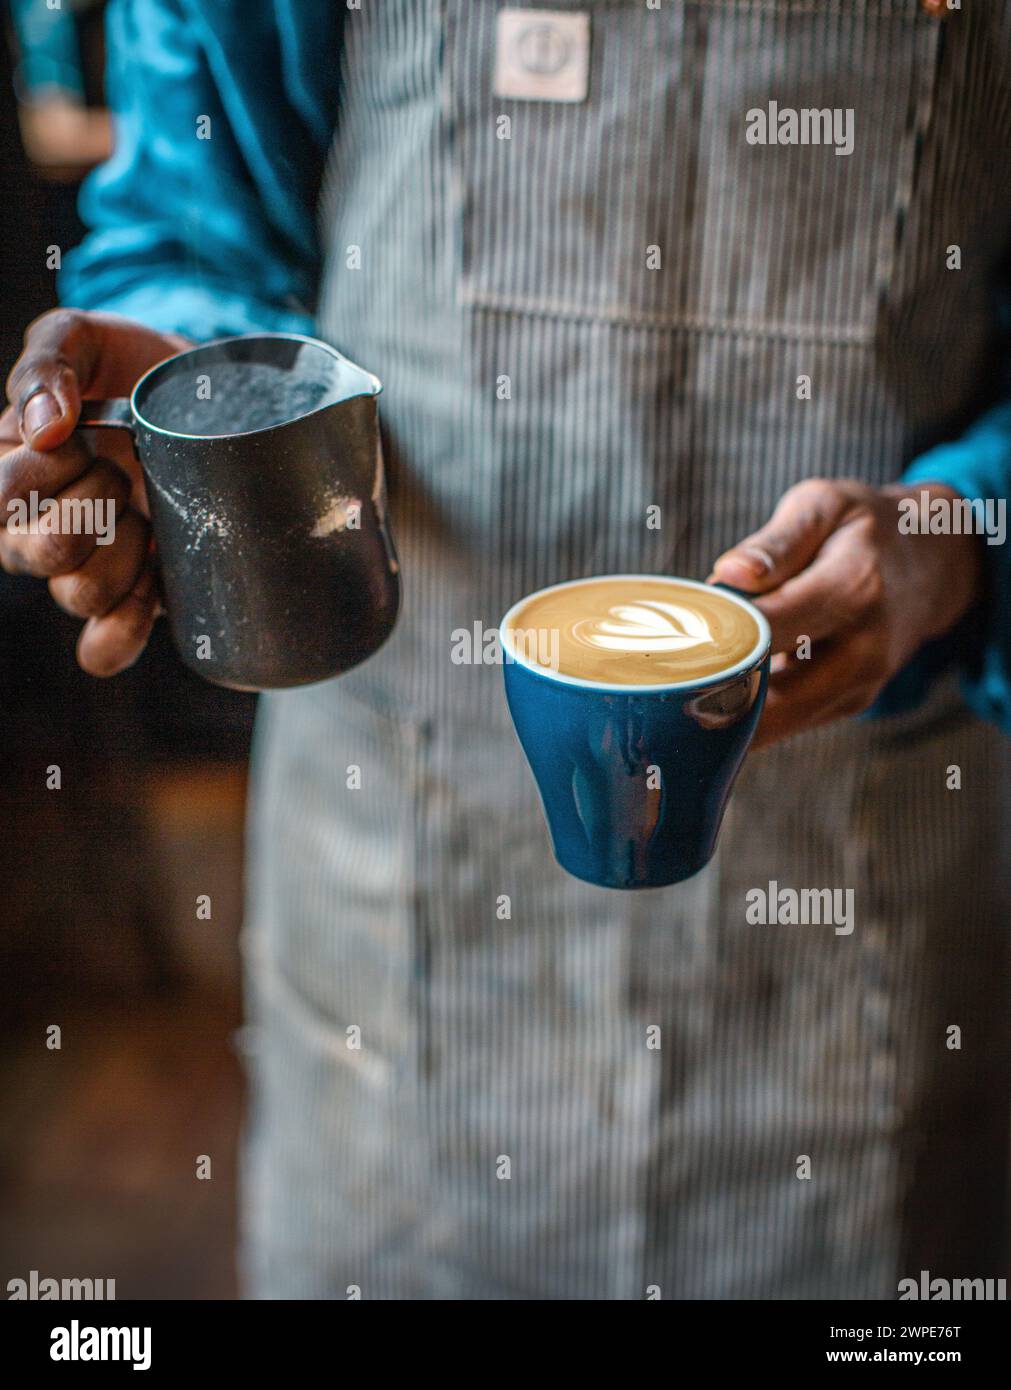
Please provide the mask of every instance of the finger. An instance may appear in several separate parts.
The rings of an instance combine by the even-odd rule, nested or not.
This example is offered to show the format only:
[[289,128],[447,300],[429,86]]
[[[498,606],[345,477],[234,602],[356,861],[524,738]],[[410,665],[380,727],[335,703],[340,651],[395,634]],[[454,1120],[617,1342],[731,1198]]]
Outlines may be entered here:
[[35,450],[23,444],[13,408],[9,407],[0,416],[0,526],[6,524],[10,516],[9,502],[17,498],[27,500],[34,489],[40,498],[53,496],[86,471],[98,456],[116,463],[131,481],[130,504],[143,515],[149,515],[144,481],[131,439],[124,432],[88,430],[74,433],[63,445],[47,451]]
[[60,309],[44,314],[30,325],[26,333],[24,349],[7,380],[7,397],[17,413],[24,441],[41,449],[56,447],[68,438],[79,417],[82,391],[90,386],[95,377],[100,354],[100,330],[92,316],[74,310]]
[[131,479],[132,487],[129,504],[144,516],[150,516],[144,482],[132,436],[126,431],[111,429],[96,430],[85,428],[78,432],[91,455],[111,459]]
[[16,447],[23,444],[17,414],[13,407],[8,405],[0,414],[0,448],[7,447]]
[[871,705],[888,678],[881,657],[880,645],[875,634],[862,634],[825,645],[808,661],[791,661],[777,674],[770,676],[766,700],[754,743],[755,748],[764,747],[800,732],[858,714]]
[[23,439],[37,448],[50,449],[64,442],[78,422],[81,399],[121,395],[151,366],[187,344],[179,335],[164,335],[116,315],[61,308],[43,315],[29,326],[25,336],[25,346],[7,381],[7,395],[18,416]]
[[[115,549],[115,521],[126,506],[131,487],[129,479],[110,461],[100,459],[81,477],[52,500],[56,505],[55,520],[48,509],[40,512],[36,531],[16,530],[14,518],[8,522],[4,550],[5,560],[20,572],[42,577],[65,575],[80,568],[96,548],[103,532],[112,536],[112,543],[102,548]],[[54,530],[42,529],[49,523]]]
[[854,519],[835,531],[808,567],[756,601],[772,628],[773,651],[795,651],[800,640],[806,637],[813,643],[840,636],[848,630],[874,620],[883,596],[883,583],[877,551],[860,522]]
[[103,617],[90,618],[83,628],[77,647],[77,660],[85,672],[98,677],[108,677],[128,668],[138,659],[149,637],[158,609],[157,589],[153,567],[147,564],[133,590]]
[[97,546],[85,562],[72,572],[50,579],[49,589],[54,600],[69,613],[80,618],[103,617],[129,594],[136,584],[147,561],[149,527],[134,510],[126,510],[117,527],[115,543],[109,546]]
[[753,593],[768,592],[805,567],[853,504],[853,498],[842,485],[822,479],[810,479],[797,484],[784,494],[767,524],[724,553],[715,561],[710,579]]
[[63,445],[50,452],[37,451],[20,443],[0,457],[0,516],[4,525],[11,525],[20,509],[10,505],[18,500],[28,502],[33,491],[37,493],[39,500],[52,497],[85,475],[95,462],[81,438],[72,438]]

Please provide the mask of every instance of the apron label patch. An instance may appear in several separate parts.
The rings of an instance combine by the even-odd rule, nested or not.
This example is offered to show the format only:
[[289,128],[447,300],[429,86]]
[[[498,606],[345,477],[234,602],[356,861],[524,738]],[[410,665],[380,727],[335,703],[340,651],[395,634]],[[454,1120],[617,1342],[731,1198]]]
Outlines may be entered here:
[[589,79],[590,24],[589,14],[507,8],[498,12],[493,92],[496,96],[517,99],[568,102],[582,102],[587,98]]

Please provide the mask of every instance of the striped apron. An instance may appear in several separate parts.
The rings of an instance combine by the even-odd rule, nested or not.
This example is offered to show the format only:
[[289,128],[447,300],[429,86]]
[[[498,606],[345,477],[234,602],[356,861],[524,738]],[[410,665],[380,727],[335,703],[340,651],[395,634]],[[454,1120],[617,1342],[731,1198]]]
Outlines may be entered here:
[[[903,1275],[983,1276],[1000,1271],[1007,1129],[1006,911],[1000,897],[1002,748],[943,681],[915,714],[809,732],[746,762],[711,867],[684,885],[633,895],[569,879],[553,862],[534,786],[509,723],[497,664],[459,660],[460,631],[485,633],[523,592],[577,575],[637,571],[704,577],[715,555],[762,522],[785,489],[810,474],[883,484],[975,409],[992,342],[987,280],[1007,238],[1011,200],[1008,133],[1011,7],[974,5],[945,24],[901,0],[551,0],[526,58],[541,79],[586,62],[582,101],[497,95],[495,0],[384,0],[347,13],[340,69],[342,105],[319,214],[328,248],[320,332],[380,376],[392,513],[404,570],[405,608],[394,638],[372,661],[336,682],[264,698],[259,714],[246,939],[253,1089],[245,1167],[245,1273],[251,1295],[302,1298],[892,1298]],[[744,895],[769,886],[853,888],[855,928],[748,924]],[[853,111],[854,151],[748,143],[747,112],[784,107]],[[949,245],[961,246],[962,270],[945,268]]]

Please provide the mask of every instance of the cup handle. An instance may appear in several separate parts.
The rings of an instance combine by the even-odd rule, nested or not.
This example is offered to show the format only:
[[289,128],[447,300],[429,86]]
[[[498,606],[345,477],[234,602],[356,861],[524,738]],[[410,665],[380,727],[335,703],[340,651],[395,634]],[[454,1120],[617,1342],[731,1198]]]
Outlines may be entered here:
[[709,586],[710,587],[718,590],[722,590],[753,603],[762,596],[718,581]]
[[111,398],[103,400],[87,400],[82,403],[81,413],[77,424],[77,428],[110,428],[128,431],[136,439],[134,419],[129,398]]

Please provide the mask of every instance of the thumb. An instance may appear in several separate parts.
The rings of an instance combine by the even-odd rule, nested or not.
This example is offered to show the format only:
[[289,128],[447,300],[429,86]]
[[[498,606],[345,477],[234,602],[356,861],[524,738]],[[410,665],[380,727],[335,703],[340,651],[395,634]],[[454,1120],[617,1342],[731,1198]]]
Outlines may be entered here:
[[87,315],[65,310],[55,310],[43,315],[32,323],[26,332],[24,349],[8,378],[7,395],[18,417],[24,443],[36,449],[50,451],[66,442],[74,428],[80,413],[82,392],[90,384],[100,352],[97,332]]
[[23,352],[8,377],[7,394],[18,418],[24,443],[37,450],[49,451],[66,442],[80,418],[81,400],[126,395],[148,368],[189,344],[177,335],[164,334],[113,314],[60,308],[42,315],[27,328]]
[[708,578],[751,593],[763,593],[775,588],[805,568],[827,538],[838,527],[853,501],[841,485],[822,479],[807,479],[795,485],[783,495],[767,524],[718,557]]

